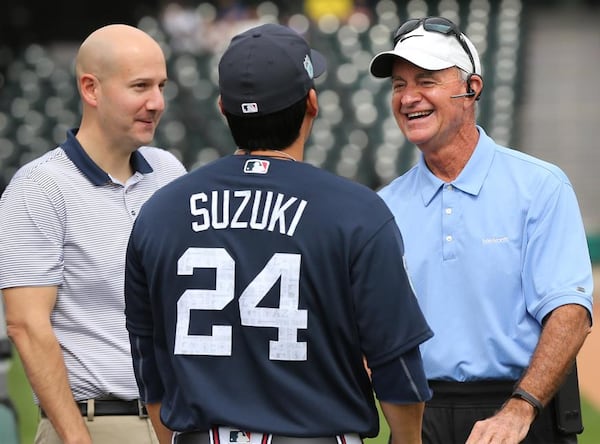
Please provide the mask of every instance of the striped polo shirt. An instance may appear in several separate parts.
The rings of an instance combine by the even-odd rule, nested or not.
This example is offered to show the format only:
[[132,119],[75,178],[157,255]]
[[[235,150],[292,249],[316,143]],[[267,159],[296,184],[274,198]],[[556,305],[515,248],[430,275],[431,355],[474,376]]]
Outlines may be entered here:
[[142,147],[132,154],[131,163],[135,173],[123,184],[112,178],[92,161],[75,138],[75,131],[69,131],[66,140],[62,145],[20,168],[14,176],[0,200],[0,289],[23,286],[58,286],[56,305],[51,315],[52,326],[62,349],[74,398],[78,400],[110,395],[125,399],[133,399],[139,397],[133,370],[124,312],[124,270],[125,252],[132,225],[143,203],[159,188],[186,172],[183,166],[170,152],[152,147]]

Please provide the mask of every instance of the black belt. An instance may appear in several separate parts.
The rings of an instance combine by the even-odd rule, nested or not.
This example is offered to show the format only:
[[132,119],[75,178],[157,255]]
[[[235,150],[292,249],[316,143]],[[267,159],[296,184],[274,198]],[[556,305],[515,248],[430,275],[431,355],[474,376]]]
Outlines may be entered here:
[[502,403],[509,398],[517,381],[505,380],[481,380],[469,382],[464,382],[433,380],[429,380],[428,383],[433,392],[433,397],[427,404],[434,405],[439,402],[443,403],[457,401],[461,403],[469,401],[481,401]]
[[[83,416],[137,416],[144,418],[148,416],[145,405],[139,400],[133,400],[129,401],[114,399],[92,399],[93,409],[88,412],[88,401],[83,401],[77,402],[77,406]],[[46,417],[45,412],[41,408],[41,416]]]
[[471,394],[492,393],[512,393],[517,382],[512,380],[481,380],[465,382],[438,380],[428,380],[428,384],[433,391],[442,394],[467,395]]

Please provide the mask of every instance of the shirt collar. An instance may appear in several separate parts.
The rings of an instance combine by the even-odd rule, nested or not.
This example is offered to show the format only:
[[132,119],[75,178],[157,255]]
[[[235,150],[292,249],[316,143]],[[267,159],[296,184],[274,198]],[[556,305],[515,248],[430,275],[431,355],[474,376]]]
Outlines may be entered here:
[[[473,153],[465,166],[459,175],[451,184],[455,187],[466,193],[473,195],[478,195],[483,185],[485,179],[491,166],[495,152],[494,147],[494,143],[481,127],[477,126],[479,133],[479,140]],[[427,207],[439,190],[446,183],[431,173],[425,162],[424,157],[421,153],[419,160],[418,166],[419,172],[419,186],[424,204]]]
[[[100,186],[112,182],[110,176],[93,161],[85,151],[75,136],[79,128],[75,128],[67,131],[67,139],[60,145],[68,157],[87,178],[93,185]],[[140,152],[137,150],[132,153],[130,161],[133,170],[142,174],[147,174],[153,171],[151,166]]]

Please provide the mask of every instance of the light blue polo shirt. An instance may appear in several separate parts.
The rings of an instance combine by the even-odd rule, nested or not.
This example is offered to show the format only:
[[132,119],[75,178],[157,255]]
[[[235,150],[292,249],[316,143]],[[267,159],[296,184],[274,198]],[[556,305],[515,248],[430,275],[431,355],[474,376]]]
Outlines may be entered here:
[[452,183],[445,183],[430,172],[421,156],[417,165],[378,192],[390,207],[403,235],[408,270],[424,313],[435,335],[421,346],[428,379],[467,381],[485,379],[518,379],[528,363],[537,344],[543,318],[560,305],[574,303],[586,307],[592,317],[592,269],[583,223],[573,187],[566,176],[558,167],[520,152],[499,146],[479,127],[480,138],[473,154],[461,174]]

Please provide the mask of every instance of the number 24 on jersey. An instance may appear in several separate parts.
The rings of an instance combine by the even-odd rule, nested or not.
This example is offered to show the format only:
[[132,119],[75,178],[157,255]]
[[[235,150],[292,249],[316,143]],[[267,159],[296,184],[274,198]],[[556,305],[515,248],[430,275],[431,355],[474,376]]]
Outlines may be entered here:
[[[299,282],[301,257],[297,254],[275,253],[264,267],[241,294],[238,300],[241,321],[241,325],[251,327],[270,327],[278,329],[278,339],[269,343],[269,360],[302,361],[307,360],[307,349],[306,342],[298,342],[297,337],[298,329],[307,329],[308,317],[307,310],[299,310]],[[174,354],[193,355],[230,356],[232,351],[232,326],[222,325],[213,325],[211,335],[189,335],[189,329],[191,310],[221,310],[234,300],[235,262],[226,250],[221,248],[188,248],[178,261],[177,271],[178,275],[192,275],[195,269],[216,269],[216,289],[186,289],[177,302],[177,318]],[[278,308],[258,307],[260,302],[280,278],[280,301]]]

